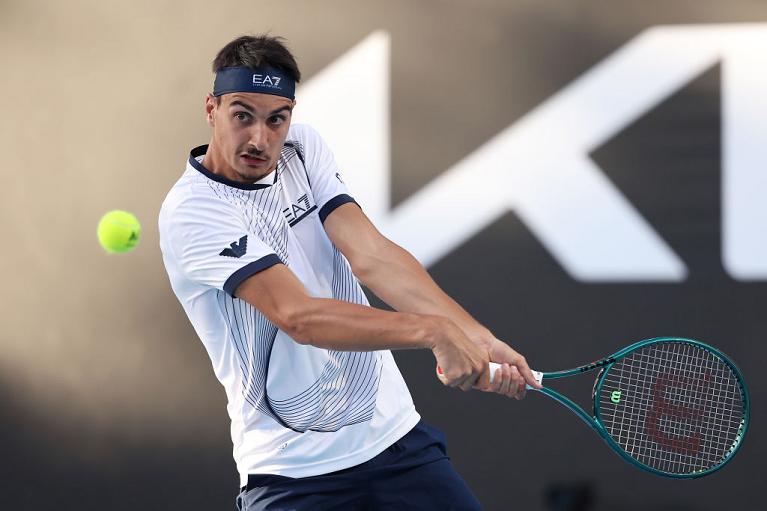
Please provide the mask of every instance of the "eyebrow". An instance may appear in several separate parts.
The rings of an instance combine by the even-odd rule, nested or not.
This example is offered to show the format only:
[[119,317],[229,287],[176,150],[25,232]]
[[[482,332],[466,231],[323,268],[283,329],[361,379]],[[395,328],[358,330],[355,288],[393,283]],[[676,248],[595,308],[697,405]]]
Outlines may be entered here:
[[[230,103],[230,107],[237,105],[247,110],[252,113],[255,113],[255,109],[249,105],[239,100],[235,100]],[[269,117],[285,110],[292,111],[292,105],[285,105],[269,113]]]
[[245,103],[238,100],[235,100],[231,102],[229,106],[232,107],[236,105],[240,106],[245,109],[252,113],[256,111],[249,105],[245,104]]
[[273,111],[269,114],[271,116],[286,110],[289,112],[292,112],[292,106],[288,105],[285,105]]

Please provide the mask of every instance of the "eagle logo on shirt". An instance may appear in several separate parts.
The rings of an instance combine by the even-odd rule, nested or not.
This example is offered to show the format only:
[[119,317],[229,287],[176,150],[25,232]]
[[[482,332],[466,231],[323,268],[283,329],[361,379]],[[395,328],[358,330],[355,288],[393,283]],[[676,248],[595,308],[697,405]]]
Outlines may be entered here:
[[227,257],[238,258],[242,257],[246,253],[247,249],[247,234],[235,242],[231,243],[229,248],[226,248],[221,251],[219,255]]

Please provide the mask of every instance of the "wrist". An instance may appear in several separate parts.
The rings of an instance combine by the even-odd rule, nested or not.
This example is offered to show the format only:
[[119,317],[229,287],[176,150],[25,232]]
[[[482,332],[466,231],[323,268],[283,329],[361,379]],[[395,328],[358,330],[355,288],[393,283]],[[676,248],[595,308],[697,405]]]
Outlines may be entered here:
[[445,343],[450,341],[453,337],[450,333],[450,329],[457,328],[457,326],[448,318],[441,316],[426,316],[426,333],[424,337],[427,347],[433,351],[441,346]]
[[484,327],[479,324],[473,331],[467,332],[467,336],[476,344],[485,348],[489,350],[498,340],[492,333],[491,331]]

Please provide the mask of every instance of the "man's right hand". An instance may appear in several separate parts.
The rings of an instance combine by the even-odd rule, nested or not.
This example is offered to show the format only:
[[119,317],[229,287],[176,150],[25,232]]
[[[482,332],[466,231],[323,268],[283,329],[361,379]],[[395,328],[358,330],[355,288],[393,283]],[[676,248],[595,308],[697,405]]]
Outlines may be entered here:
[[432,350],[437,362],[437,375],[441,382],[447,386],[459,388],[465,392],[474,388],[485,388],[489,386],[489,355],[486,349],[478,345],[469,339],[460,328],[447,318],[440,318]]

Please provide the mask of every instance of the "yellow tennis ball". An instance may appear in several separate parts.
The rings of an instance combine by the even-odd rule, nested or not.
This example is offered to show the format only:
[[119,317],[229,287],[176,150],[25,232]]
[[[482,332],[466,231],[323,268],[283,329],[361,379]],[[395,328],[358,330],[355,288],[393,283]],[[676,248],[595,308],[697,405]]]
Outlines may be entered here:
[[141,227],[137,218],[132,214],[128,212],[119,210],[113,210],[105,214],[101,219],[98,225],[97,234],[99,242],[106,251],[112,253],[122,253],[131,251],[137,244],[139,240],[141,232]]

